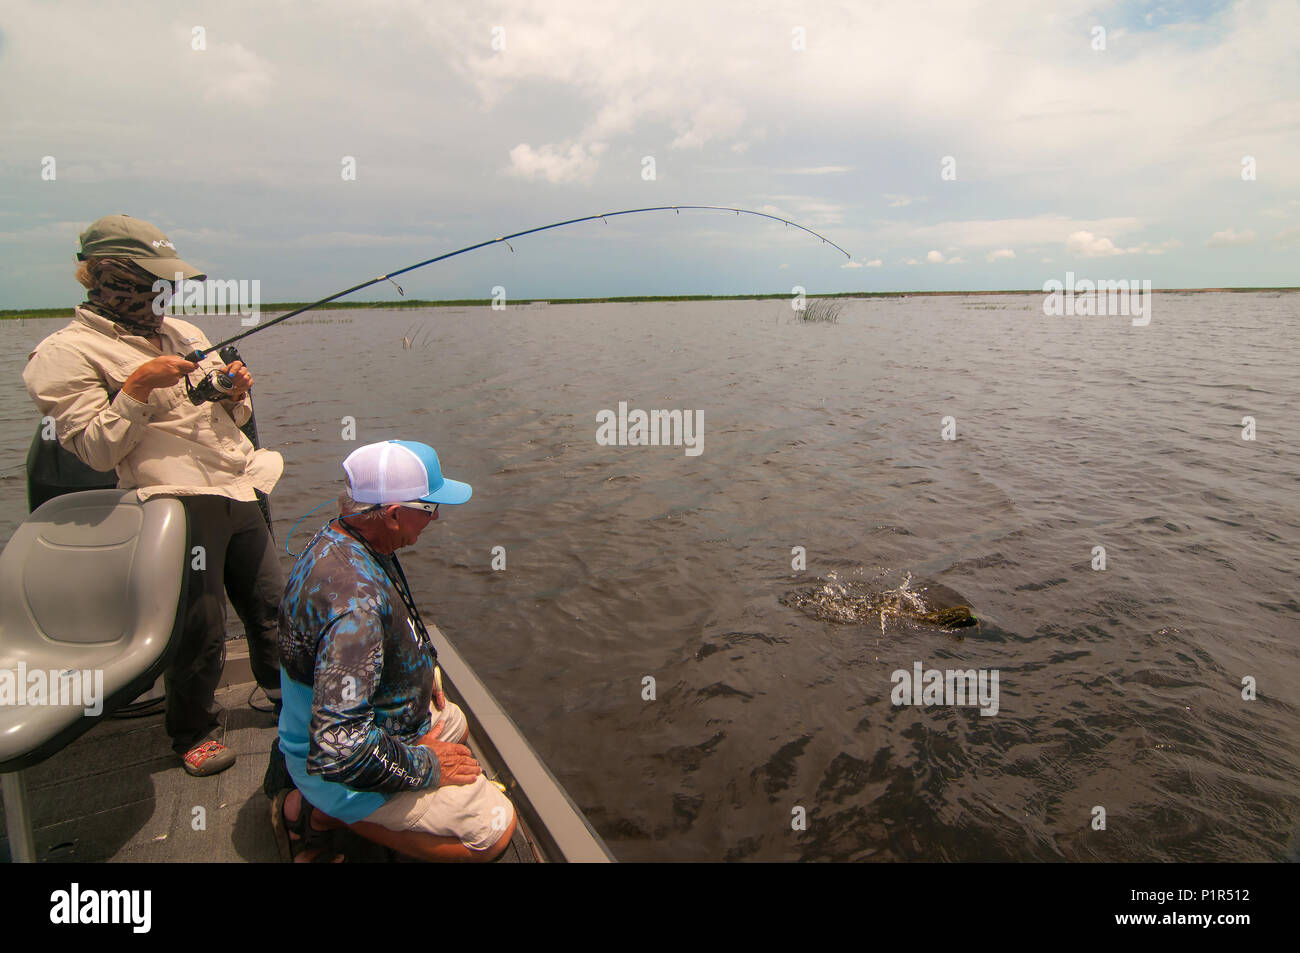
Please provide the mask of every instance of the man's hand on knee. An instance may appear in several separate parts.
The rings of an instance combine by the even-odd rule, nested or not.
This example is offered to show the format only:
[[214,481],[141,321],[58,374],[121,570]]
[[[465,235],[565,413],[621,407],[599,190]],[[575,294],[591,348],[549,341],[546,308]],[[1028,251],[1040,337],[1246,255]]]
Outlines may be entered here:
[[453,784],[462,785],[473,783],[482,772],[481,767],[466,746],[439,741],[432,733],[421,738],[419,743],[433,751],[438,760],[440,768],[440,786]]

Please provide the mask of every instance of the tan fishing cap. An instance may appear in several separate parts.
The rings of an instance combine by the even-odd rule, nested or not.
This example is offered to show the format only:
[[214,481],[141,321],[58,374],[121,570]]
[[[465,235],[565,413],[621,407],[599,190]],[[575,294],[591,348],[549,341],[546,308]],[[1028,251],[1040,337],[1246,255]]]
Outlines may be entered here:
[[92,224],[80,235],[81,250],[76,257],[80,260],[107,257],[129,259],[158,278],[173,282],[178,272],[187,280],[203,280],[206,275],[178,257],[173,243],[155,225],[123,214],[105,216]]

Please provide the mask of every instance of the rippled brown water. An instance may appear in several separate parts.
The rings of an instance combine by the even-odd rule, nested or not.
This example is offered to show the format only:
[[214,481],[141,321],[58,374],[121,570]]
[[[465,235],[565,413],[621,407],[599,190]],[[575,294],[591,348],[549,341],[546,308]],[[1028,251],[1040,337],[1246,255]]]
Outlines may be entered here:
[[[356,417],[359,442],[398,437],[432,442],[450,475],[473,483],[474,500],[435,523],[405,561],[422,605],[471,660],[621,859],[967,859],[1241,860],[1279,857],[1298,826],[1300,550],[1297,295],[1157,295],[1151,326],[1133,329],[1126,318],[1044,318],[1039,297],[908,298],[850,302],[837,325],[797,326],[782,302],[597,305],[410,313],[332,312],[251,338],[242,349],[256,376],[263,442],[285,454],[286,475],[273,499],[281,541],[293,518],[336,492],[349,442],[340,439],[341,417]],[[830,575],[894,585],[908,572],[954,590],[982,621],[978,636],[820,622],[779,599]],[[17,375],[28,348],[63,322],[0,323],[4,447],[0,528],[6,539],[24,513],[21,461],[36,420]],[[924,667],[999,670],[1000,712],[984,718],[973,708],[892,706],[892,671]],[[637,409],[702,409],[705,449],[598,446],[595,414],[622,401]],[[1241,440],[1242,416],[1257,418],[1258,440]],[[940,440],[941,418],[955,417],[958,440]],[[506,547],[507,570],[490,569],[492,546]],[[1258,700],[1241,699],[1242,677],[1258,679]],[[794,546],[806,547],[807,571],[791,570]],[[1089,828],[1096,805],[1107,810],[1107,831]],[[1090,569],[1096,545],[1106,547],[1108,569]],[[791,830],[793,808],[805,808],[808,830]],[[644,677],[656,679],[656,700],[642,700]],[[214,339],[234,322],[206,320]]]

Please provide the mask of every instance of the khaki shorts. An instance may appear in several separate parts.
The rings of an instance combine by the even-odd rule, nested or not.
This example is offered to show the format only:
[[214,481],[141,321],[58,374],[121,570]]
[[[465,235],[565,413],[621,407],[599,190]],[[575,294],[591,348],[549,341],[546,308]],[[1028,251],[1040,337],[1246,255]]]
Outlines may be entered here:
[[[514,819],[514,807],[508,799],[481,773],[472,784],[450,785],[398,794],[364,819],[394,831],[415,831],[459,839],[469,850],[485,850],[495,845]],[[434,730],[442,741],[458,743],[468,727],[462,709],[449,701],[442,713],[431,707],[431,716],[435,721]]]

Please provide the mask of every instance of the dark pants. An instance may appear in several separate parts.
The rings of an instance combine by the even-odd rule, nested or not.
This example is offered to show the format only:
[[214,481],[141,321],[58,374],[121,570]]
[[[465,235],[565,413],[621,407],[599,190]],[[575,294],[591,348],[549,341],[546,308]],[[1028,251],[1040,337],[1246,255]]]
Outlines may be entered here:
[[[219,727],[214,692],[220,681],[224,657],[227,594],[244,626],[253,674],[259,686],[279,698],[278,607],[286,584],[270,535],[257,502],[238,502],[218,495],[180,496],[191,528],[185,588],[188,608],[178,653],[165,675],[166,701],[165,728],[176,751],[182,754],[213,735]],[[204,548],[205,569],[194,569],[194,546]]]

